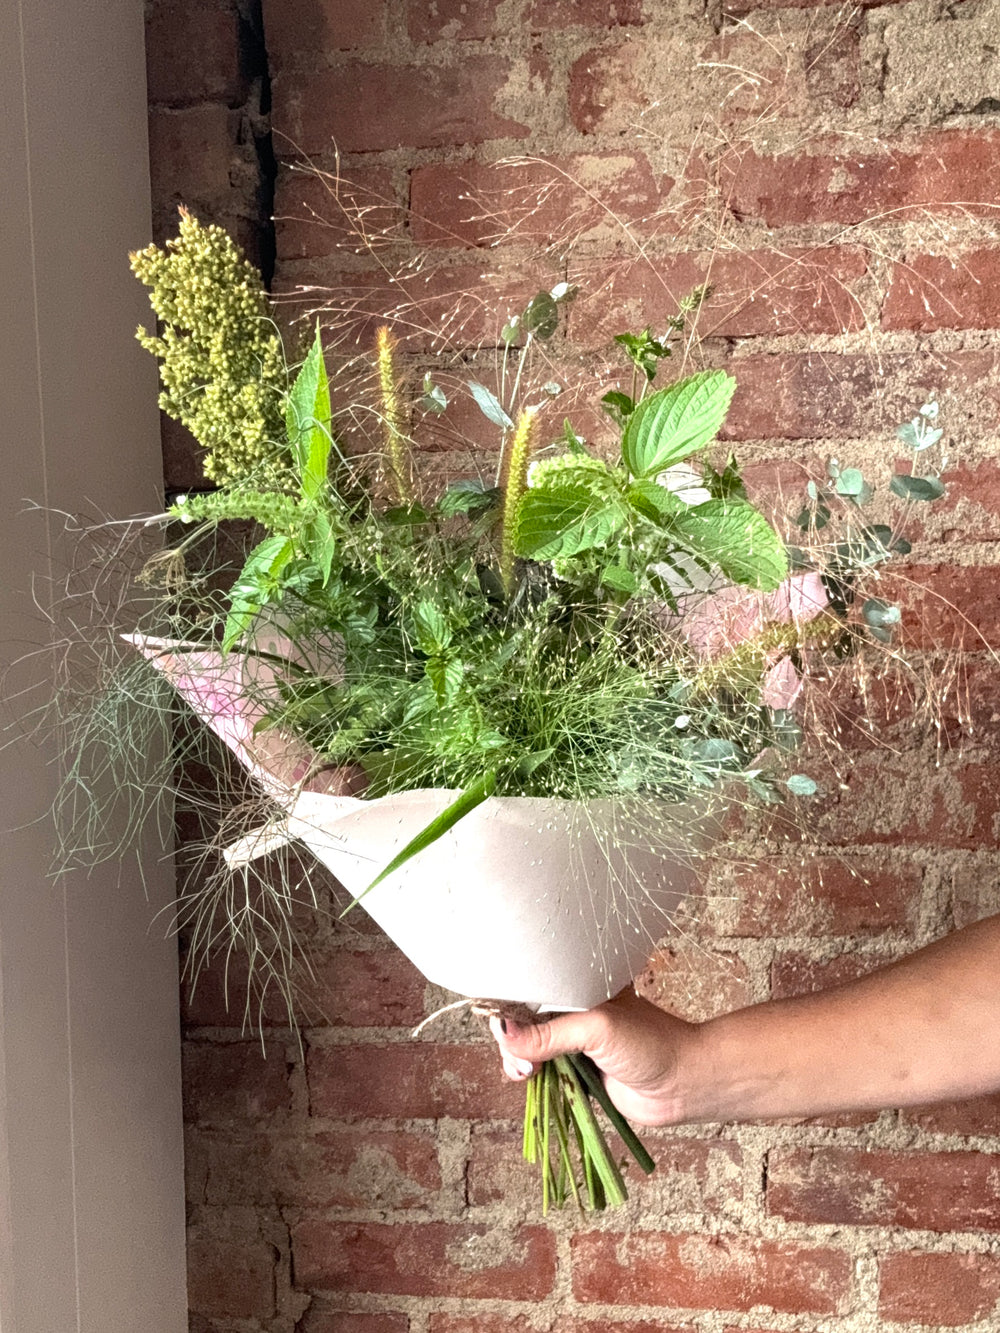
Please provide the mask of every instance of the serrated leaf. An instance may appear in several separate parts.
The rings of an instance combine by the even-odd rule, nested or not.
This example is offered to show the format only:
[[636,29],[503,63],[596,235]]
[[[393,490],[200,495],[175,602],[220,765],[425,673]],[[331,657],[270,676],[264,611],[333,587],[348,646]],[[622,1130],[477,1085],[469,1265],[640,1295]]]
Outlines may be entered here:
[[281,572],[294,557],[294,548],[290,538],[275,535],[266,539],[252,550],[230,592],[230,608],[224,628],[221,649],[226,654],[246,630],[273,593],[274,587]]
[[639,584],[634,574],[624,566],[613,564],[604,568],[601,572],[600,577],[602,584],[615,590],[631,595],[638,590]]
[[516,555],[535,560],[547,560],[574,555],[586,550],[605,545],[626,522],[627,512],[623,504],[596,495],[593,488],[579,482],[528,490],[522,499],[518,515],[515,547]]
[[324,587],[329,583],[336,546],[332,527],[328,515],[322,510],[318,510],[311,515],[305,528],[306,556],[315,563],[320,571],[322,583]]
[[492,508],[499,503],[500,495],[499,489],[494,487],[486,488],[484,483],[476,479],[465,479],[452,483],[438,501],[437,510],[444,517],[449,517],[459,514],[476,514]]
[[642,402],[629,417],[622,445],[624,462],[634,477],[646,477],[657,473],[704,447],[715,437],[724,419],[737,382],[723,371],[704,371],[653,394]]
[[504,409],[495,395],[485,386],[472,380],[468,385],[473,397],[483,414],[494,424],[506,429],[514,428],[514,422]]
[[694,553],[716,564],[731,581],[762,591],[773,591],[788,574],[788,559],[782,540],[761,513],[750,505],[734,501],[712,500],[671,517],[669,531]]
[[289,442],[297,467],[304,499],[313,500],[318,496],[326,482],[331,440],[331,407],[329,383],[324,360],[319,324],[317,324],[314,341],[290,391],[286,404],[286,424]]
[[550,338],[558,329],[558,310],[555,299],[548,291],[540,291],[529,302],[521,317],[521,324],[541,342]]
[[899,607],[877,598],[868,598],[862,606],[862,615],[866,623],[870,626],[886,629],[901,622],[901,611]]
[[670,515],[681,512],[689,508],[678,496],[659,483],[651,479],[634,481],[626,493],[626,500],[636,511],[652,521],[657,522]]
[[461,661],[455,658],[436,656],[429,659],[425,664],[425,675],[431,683],[439,706],[444,706],[453,700],[461,687],[463,676],[463,667]]
[[415,605],[410,614],[411,627],[419,650],[429,656],[439,656],[451,642],[452,631],[441,609],[432,601],[425,599]]
[[817,783],[811,778],[804,774],[791,774],[785,781],[785,785],[792,794],[798,796],[811,796],[816,794],[818,790]]
[[905,474],[895,474],[890,481],[890,491],[903,499],[929,502],[940,498],[945,495],[946,489],[939,479],[934,477],[915,477]]

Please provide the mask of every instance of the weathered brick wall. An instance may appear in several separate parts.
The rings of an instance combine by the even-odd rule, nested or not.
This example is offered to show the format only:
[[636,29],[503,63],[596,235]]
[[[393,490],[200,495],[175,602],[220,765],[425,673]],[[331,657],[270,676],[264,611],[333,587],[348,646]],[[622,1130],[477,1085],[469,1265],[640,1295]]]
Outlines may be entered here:
[[[411,295],[437,320],[458,287],[533,289],[539,280],[580,273],[584,288],[561,337],[567,358],[600,375],[610,334],[669,314],[671,301],[710,271],[718,293],[703,322],[705,360],[731,368],[740,385],[727,431],[761,491],[798,481],[800,461],[832,454],[889,471],[893,425],[935,391],[952,441],[948,500],[921,516],[910,574],[926,592],[919,641],[930,651],[949,642],[955,607],[994,646],[1000,639],[995,543],[1000,536],[997,201],[1000,197],[1000,6],[993,0],[835,6],[716,0],[265,0],[263,18],[229,0],[154,0],[149,20],[156,224],[176,199],[235,229],[268,259],[259,215],[270,190],[265,126],[270,78],[277,159],[275,289],[333,285],[366,312],[400,301],[379,260],[350,243],[324,183],[291,168],[309,159],[352,180],[390,268],[419,246],[435,260]],[[300,1050],[274,1010],[260,1045],[224,1007],[219,977],[206,978],[186,1010],[192,1328],[202,1333],[494,1333],[513,1327],[548,1333],[837,1333],[934,1327],[987,1330],[1000,1320],[1000,1100],[795,1123],[700,1127],[650,1135],[661,1168],[617,1217],[539,1219],[533,1182],[515,1160],[520,1094],[501,1081],[492,1048],[465,1019],[447,1018],[414,1042],[411,1027],[443,1000],[373,928],[302,921],[316,960],[315,1007]],[[837,983],[997,908],[1000,672],[976,650],[967,695],[944,708],[941,751],[897,718],[888,751],[847,732],[853,763],[818,803],[810,840],[780,843],[766,866],[716,873],[699,918],[660,949],[643,988],[691,1016]],[[487,165],[509,154],[537,154],[590,184],[632,235],[595,205],[556,190],[523,231],[584,234],[568,260],[515,233],[497,248],[465,195],[495,189]],[[473,417],[423,442],[428,469],[483,450]],[[170,435],[166,483],[185,488],[198,480],[194,454]],[[428,337],[408,344],[412,368],[454,366]],[[544,182],[544,168],[530,167],[512,182]],[[975,734],[956,747],[966,712]]]

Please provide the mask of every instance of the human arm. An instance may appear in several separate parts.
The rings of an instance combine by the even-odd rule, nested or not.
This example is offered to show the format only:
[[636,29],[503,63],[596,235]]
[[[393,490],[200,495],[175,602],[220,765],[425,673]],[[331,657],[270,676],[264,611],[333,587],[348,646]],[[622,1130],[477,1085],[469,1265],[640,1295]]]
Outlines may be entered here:
[[960,930],[875,973],[820,993],[755,1005],[700,1023],[688,1023],[627,992],[594,1011],[563,1016],[534,1026],[493,1025],[507,1073],[521,1079],[537,1064],[557,1054],[582,1050],[602,1069],[609,1094],[627,1119],[646,1125],[784,1117],[901,1106],[974,1096],[1000,1088],[1000,915]]

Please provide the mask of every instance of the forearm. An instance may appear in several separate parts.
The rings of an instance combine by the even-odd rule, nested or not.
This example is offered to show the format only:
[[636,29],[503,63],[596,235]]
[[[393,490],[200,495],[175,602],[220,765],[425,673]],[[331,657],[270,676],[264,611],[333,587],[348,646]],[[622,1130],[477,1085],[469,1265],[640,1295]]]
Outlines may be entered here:
[[810,1115],[839,1111],[901,1106],[971,1096],[1000,1088],[1000,917],[995,917],[949,936],[895,964],[852,983],[818,994],[753,1006],[704,1023],[692,1033],[678,1064],[676,1120],[731,1120]]

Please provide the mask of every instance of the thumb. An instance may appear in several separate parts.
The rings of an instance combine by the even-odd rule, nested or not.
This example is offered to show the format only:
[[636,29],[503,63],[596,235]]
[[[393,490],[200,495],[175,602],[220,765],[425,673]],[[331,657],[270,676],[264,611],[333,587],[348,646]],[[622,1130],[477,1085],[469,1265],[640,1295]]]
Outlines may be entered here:
[[581,1051],[586,1048],[595,1023],[592,1011],[557,1016],[543,1022],[520,1025],[511,1020],[494,1017],[490,1020],[491,1030],[500,1048],[505,1070],[511,1078],[520,1079],[530,1076],[538,1065],[559,1055]]

